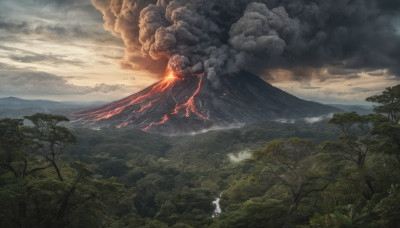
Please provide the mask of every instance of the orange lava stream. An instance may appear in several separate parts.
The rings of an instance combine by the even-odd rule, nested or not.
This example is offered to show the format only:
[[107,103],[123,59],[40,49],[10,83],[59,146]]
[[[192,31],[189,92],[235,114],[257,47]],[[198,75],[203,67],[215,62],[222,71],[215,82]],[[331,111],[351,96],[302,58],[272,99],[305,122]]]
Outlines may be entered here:
[[186,103],[180,104],[180,105],[175,107],[174,112],[170,114],[177,114],[181,109],[185,108],[186,112],[186,117],[189,117],[191,112],[202,118],[202,119],[209,120],[209,118],[202,115],[198,110],[195,104],[195,100],[194,99],[200,90],[202,81],[204,74],[201,74],[200,77],[199,84],[198,82],[198,87],[194,94],[188,99]]
[[[143,102],[153,95],[155,94],[159,94],[163,92],[167,89],[177,80],[181,80],[173,71],[169,71],[168,76],[164,78],[161,82],[157,83],[149,92],[136,98],[130,101],[131,97],[122,100],[111,104],[105,108],[100,110],[95,111],[83,114],[72,114],[73,116],[84,117],[91,117],[91,119],[85,121],[85,123],[90,122],[94,122],[109,118],[122,112],[126,108],[132,105],[139,104]],[[152,101],[148,104],[144,106],[139,110],[134,113],[140,112],[151,107],[152,103],[158,100],[158,99]],[[124,106],[114,107],[123,104]]]
[[158,99],[150,101],[150,103],[144,106],[142,106],[140,110],[133,112],[135,113],[139,113],[151,107],[152,106],[152,102],[153,103],[159,100],[160,99]]
[[145,131],[146,130],[152,126],[160,125],[164,123],[168,120],[168,118],[167,114],[165,114],[162,121],[158,122],[159,123],[154,123],[154,122],[143,128],[141,129]]
[[[143,95],[137,96],[138,95],[133,95],[119,101],[114,102],[106,106],[104,106],[99,110],[81,114],[77,114],[73,113],[70,115],[80,117],[85,117],[89,118],[83,123],[94,122],[111,118],[111,117],[119,114],[128,107],[137,104],[142,104],[139,110],[133,112],[134,115],[148,109],[156,102],[160,100],[161,94],[169,88],[178,80],[184,80],[178,76],[170,69],[168,75],[164,78],[158,83],[153,86],[148,92]],[[190,112],[205,120],[209,120],[209,118],[201,114],[196,106],[195,101],[195,97],[199,92],[201,88],[202,83],[204,74],[195,74],[192,76],[198,76],[199,78],[198,86],[196,90],[190,98],[184,103],[178,105],[177,103],[171,115],[178,114],[181,110],[185,110],[186,114],[185,115],[186,117],[190,117]],[[160,122],[153,122],[146,126],[141,129],[146,130],[153,126],[155,126],[163,124],[169,119],[167,114],[165,114]],[[133,123],[134,121],[133,119],[115,126],[118,128],[125,127]],[[154,98],[154,95],[159,96]],[[142,103],[146,102],[146,105],[143,104]],[[152,97],[152,100],[148,99]]]
[[131,121],[125,122],[116,126],[118,128],[125,127],[134,122],[132,119]]

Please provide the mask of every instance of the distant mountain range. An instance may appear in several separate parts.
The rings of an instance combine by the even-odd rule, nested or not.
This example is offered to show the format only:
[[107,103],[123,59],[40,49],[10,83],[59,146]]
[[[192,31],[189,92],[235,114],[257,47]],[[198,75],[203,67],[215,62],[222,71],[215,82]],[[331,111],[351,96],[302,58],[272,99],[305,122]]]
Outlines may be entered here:
[[100,102],[88,103],[61,102],[59,102],[48,100],[30,100],[22,99],[14,97],[7,97],[3,98],[0,98],[0,118],[20,118],[26,115],[31,115],[37,113],[48,113],[64,115],[68,116],[71,111],[77,110],[88,107],[101,104]]
[[353,105],[335,104],[329,104],[329,106],[332,106],[345,111],[347,112],[351,112],[353,111],[359,113],[357,114],[365,115],[373,113],[373,106],[361,105]]

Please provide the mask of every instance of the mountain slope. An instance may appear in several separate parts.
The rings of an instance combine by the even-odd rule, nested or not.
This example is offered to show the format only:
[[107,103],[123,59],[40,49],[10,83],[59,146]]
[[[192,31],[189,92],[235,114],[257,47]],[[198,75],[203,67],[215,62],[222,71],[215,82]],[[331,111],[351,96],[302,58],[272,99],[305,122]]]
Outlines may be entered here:
[[215,86],[202,75],[196,75],[184,79],[169,77],[139,92],[121,100],[95,108],[81,111],[72,114],[76,124],[82,124],[88,127],[99,127],[110,126],[121,127],[130,126],[139,127],[147,131],[166,134],[181,134],[199,131],[213,127],[226,127],[282,118],[295,118],[315,116],[341,111],[341,110],[314,102],[306,101],[298,98],[272,86],[258,77],[246,71],[219,76],[219,85]]

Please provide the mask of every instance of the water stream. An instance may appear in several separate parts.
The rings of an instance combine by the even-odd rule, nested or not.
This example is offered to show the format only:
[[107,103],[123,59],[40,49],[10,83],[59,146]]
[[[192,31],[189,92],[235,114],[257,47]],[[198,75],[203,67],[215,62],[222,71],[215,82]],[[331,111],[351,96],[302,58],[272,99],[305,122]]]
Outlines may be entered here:
[[212,218],[218,217],[221,214],[222,210],[221,210],[219,202],[220,202],[220,198],[222,195],[222,191],[220,195],[220,196],[214,199],[215,200],[211,203],[214,205],[215,205],[215,209],[212,215]]

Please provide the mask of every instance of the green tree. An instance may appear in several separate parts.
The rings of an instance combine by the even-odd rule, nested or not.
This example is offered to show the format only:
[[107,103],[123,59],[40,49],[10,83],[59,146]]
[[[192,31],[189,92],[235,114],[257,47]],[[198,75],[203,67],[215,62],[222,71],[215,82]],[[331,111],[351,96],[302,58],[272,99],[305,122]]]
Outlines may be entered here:
[[[92,178],[93,173],[84,162],[74,162],[69,165],[65,162],[56,160],[66,146],[76,141],[75,136],[65,127],[59,124],[69,120],[65,117],[42,114],[25,117],[33,122],[33,126],[24,126],[24,119],[0,119],[0,220],[3,227],[104,227],[108,220],[101,216],[107,214],[106,210],[113,211],[115,207],[110,206],[121,197],[124,189],[122,185],[117,183],[115,179],[103,180],[96,180]],[[56,177],[47,171],[49,167],[54,167],[57,173]],[[59,168],[58,162],[64,166],[63,173]]]
[[325,147],[334,150],[340,156],[344,159],[353,162],[360,170],[364,167],[367,155],[370,153],[371,146],[375,143],[372,133],[371,118],[374,116],[370,115],[366,116],[362,116],[354,112],[339,114],[334,114],[333,118],[329,120],[328,124],[333,124],[340,128],[342,133],[339,137],[339,143],[329,143],[325,145]]
[[381,105],[375,106],[374,111],[377,113],[386,115],[391,122],[398,124],[400,120],[400,84],[397,85],[392,87],[385,88],[387,89],[381,93],[383,94],[372,96],[367,98],[366,101],[373,102],[380,104]]
[[374,189],[372,183],[372,177],[367,174],[367,170],[365,166],[367,156],[371,153],[371,149],[376,142],[372,133],[372,126],[371,121],[374,117],[374,115],[368,115],[362,116],[354,112],[348,112],[350,113],[335,114],[331,120],[328,123],[335,125],[341,129],[342,133],[338,138],[339,142],[326,142],[322,144],[323,150],[333,157],[343,160],[349,164],[355,164],[358,176],[353,173],[348,173],[357,177],[355,181],[360,183],[362,194],[366,199],[370,199],[374,193]]
[[386,116],[386,119],[378,116],[374,119],[374,126],[373,133],[378,137],[379,141],[379,145],[378,150],[383,151],[389,154],[395,154],[399,164],[400,164],[400,127],[399,123],[400,119],[400,84],[395,86],[386,88],[386,90],[382,92],[382,94],[369,97],[366,100],[370,102],[374,102],[378,104],[374,107],[374,111],[379,114]]
[[268,142],[265,148],[257,150],[253,152],[253,159],[264,161],[268,173],[269,173],[281,183],[289,189],[292,196],[292,201],[288,211],[290,213],[296,210],[301,200],[312,193],[324,190],[329,184],[326,171],[326,166],[317,156],[318,152],[312,142],[298,138],[292,138],[287,141],[279,140]]
[[37,152],[38,145],[34,138],[27,135],[26,130],[23,126],[23,119],[5,119],[0,119],[0,168],[12,173],[15,178],[25,178],[26,176],[34,174],[39,171],[45,169],[50,166],[42,163],[36,156],[35,152]]
[[400,223],[400,215],[399,217],[400,209],[400,187],[397,183],[397,185],[392,185],[389,190],[389,195],[381,200],[378,204],[374,207],[373,212],[379,216],[379,220],[375,222],[376,225],[382,227],[395,227],[399,225]]
[[60,125],[64,122],[68,122],[70,120],[68,118],[59,115],[41,114],[40,113],[30,116],[25,116],[24,118],[31,121],[34,126],[26,129],[29,130],[31,136],[38,140],[41,144],[42,148],[44,151],[44,157],[51,165],[55,170],[59,179],[63,182],[63,178],[59,166],[57,165],[57,161],[62,153],[63,153],[66,146],[76,143],[76,138],[70,131],[67,127]]

